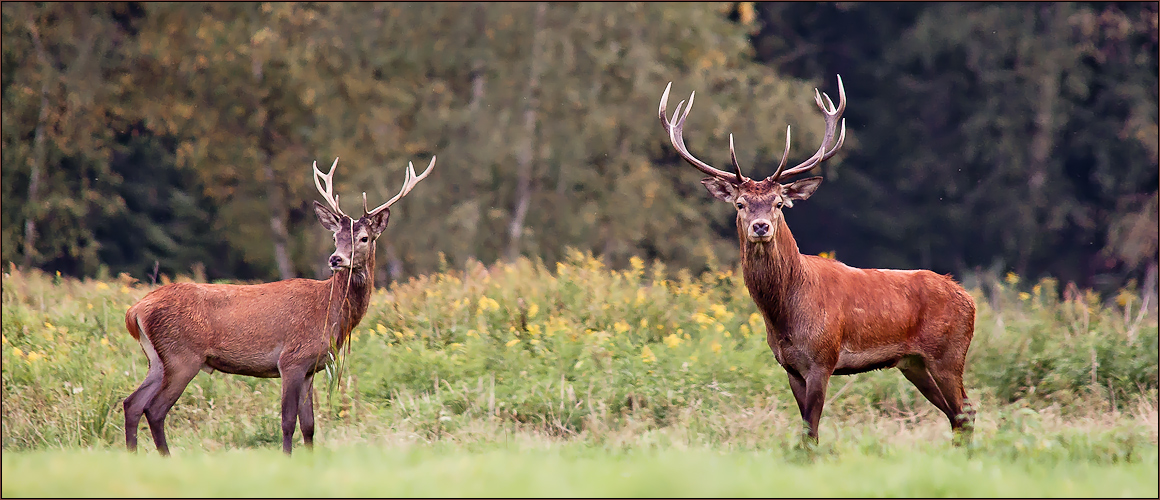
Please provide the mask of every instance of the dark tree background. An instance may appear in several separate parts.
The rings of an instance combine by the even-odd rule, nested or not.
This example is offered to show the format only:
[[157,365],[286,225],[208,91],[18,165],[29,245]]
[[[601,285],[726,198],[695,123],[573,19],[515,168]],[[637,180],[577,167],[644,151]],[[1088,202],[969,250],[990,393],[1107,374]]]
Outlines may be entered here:
[[249,280],[323,274],[330,242],[311,214],[310,162],[340,158],[337,187],[350,212],[363,190],[375,204],[395,194],[406,163],[439,155],[437,170],[394,211],[384,244],[383,278],[399,279],[474,258],[488,262],[521,254],[553,262],[570,246],[590,250],[617,267],[634,254],[695,270],[737,259],[730,206],[712,201],[669,145],[654,113],[663,87],[672,80],[675,101],[696,89],[700,98],[687,126],[689,148],[712,163],[726,164],[728,133],[736,135],[740,158],[752,175],[771,173],[780,156],[786,123],[795,126],[792,160],[799,161],[816,149],[822,123],[811,97],[815,86],[834,95],[836,73],[847,83],[849,138],[842,154],[819,169],[827,179],[818,196],[793,208],[789,221],[804,252],[834,251],[847,264],[865,267],[928,268],[961,276],[1013,272],[1033,277],[1048,276],[1106,290],[1154,277],[1157,263],[1158,108],[1158,3],[776,3],[763,4],[543,3],[477,4],[306,4],[4,3],[2,9],[2,260],[80,277],[127,272],[143,280],[157,262],[162,273]]

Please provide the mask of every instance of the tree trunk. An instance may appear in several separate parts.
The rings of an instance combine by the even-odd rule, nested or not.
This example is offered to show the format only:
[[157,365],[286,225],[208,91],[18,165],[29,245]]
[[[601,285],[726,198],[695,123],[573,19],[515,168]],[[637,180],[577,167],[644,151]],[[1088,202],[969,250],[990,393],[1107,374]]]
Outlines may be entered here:
[[[260,123],[261,131],[262,168],[268,204],[270,211],[270,226],[272,231],[275,261],[279,271],[280,279],[288,279],[297,277],[288,251],[289,236],[287,228],[287,216],[282,191],[271,163],[271,139],[267,123]],[[268,117],[259,91],[263,80],[263,61],[252,53],[252,74],[255,86],[254,92],[258,96],[254,112]]]
[[[474,118],[484,97],[486,87],[487,79],[485,71],[485,62],[483,57],[477,57],[472,61],[471,80],[471,99],[469,103],[469,110]],[[475,4],[475,15],[476,33],[479,38],[477,42],[478,46],[486,46],[486,5],[480,1]]]
[[24,232],[22,267],[27,270],[31,265],[35,253],[36,229],[36,213],[40,210],[39,194],[41,179],[41,174],[46,162],[46,131],[49,108],[48,94],[49,90],[49,79],[47,73],[50,67],[46,51],[42,43],[34,21],[28,20],[29,27],[37,58],[45,75],[41,74],[41,100],[37,123],[34,136],[33,151],[33,157],[31,162]]
[[288,252],[288,244],[289,236],[286,221],[286,209],[281,190],[270,162],[270,156],[268,152],[263,159],[263,169],[271,217],[270,223],[273,235],[274,255],[281,279],[288,279],[296,277],[293,265]]
[[513,213],[509,228],[509,243],[506,254],[507,260],[512,261],[518,256],[524,221],[530,204],[531,192],[531,179],[536,143],[536,128],[540,81],[545,40],[544,19],[546,15],[547,6],[546,2],[537,2],[533,22],[533,37],[528,86],[525,98],[524,127],[525,143],[517,159],[517,180]]

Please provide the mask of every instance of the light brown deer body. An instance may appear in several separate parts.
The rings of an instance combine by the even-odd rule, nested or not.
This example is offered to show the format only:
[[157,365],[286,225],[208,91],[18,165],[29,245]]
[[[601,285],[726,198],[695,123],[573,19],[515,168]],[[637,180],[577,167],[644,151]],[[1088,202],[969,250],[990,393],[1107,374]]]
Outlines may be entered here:
[[969,294],[951,278],[924,270],[855,269],[835,260],[801,254],[781,210],[810,197],[820,184],[822,177],[813,177],[782,185],[778,180],[808,170],[834,155],[844,141],[845,127],[833,145],[837,124],[846,102],[839,77],[840,103],[836,108],[826,95],[827,107],[819,93],[816,101],[826,115],[827,128],[820,149],[804,163],[784,171],[789,147],[788,128],[786,150],[776,173],[759,182],[742,176],[730,138],[731,158],[736,174],[716,169],[690,155],[683,144],[682,127],[692,102],[682,115],[680,103],[671,123],[665,115],[666,89],[658,113],[681,157],[712,177],[701,181],[716,198],[736,205],[743,278],[766,324],[768,345],[786,372],[804,422],[808,427],[807,439],[816,442],[829,377],[897,366],[928,400],[946,414],[955,433],[968,438],[974,418],[962,382],[965,359],[974,330],[975,303]]
[[254,285],[176,283],[158,288],[130,307],[126,314],[126,328],[140,342],[150,364],[145,380],[124,402],[126,443],[129,450],[136,450],[138,424],[143,413],[159,451],[164,455],[169,454],[164,428],[165,417],[199,369],[266,378],[282,378],[282,428],[284,452],[290,453],[296,422],[301,424],[305,445],[313,446],[313,375],[324,368],[348,340],[350,333],[366,314],[374,286],[375,242],[388,223],[390,205],[399,200],[430,172],[435,158],[420,177],[409,167],[403,189],[398,196],[356,220],[341,212],[331,187],[334,165],[326,176],[315,169],[316,175],[326,180],[326,188],[315,181],[331,208],[315,203],[315,210],[322,225],[335,233],[336,250],[328,260],[334,273],[328,280],[294,279]]

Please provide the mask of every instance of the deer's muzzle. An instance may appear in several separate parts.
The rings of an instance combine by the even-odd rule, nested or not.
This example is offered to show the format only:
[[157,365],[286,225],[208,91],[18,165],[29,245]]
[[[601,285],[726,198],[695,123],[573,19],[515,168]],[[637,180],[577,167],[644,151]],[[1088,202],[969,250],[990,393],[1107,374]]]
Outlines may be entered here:
[[748,230],[748,238],[752,241],[758,241],[767,242],[771,240],[773,236],[773,224],[767,219],[757,219],[750,223]]

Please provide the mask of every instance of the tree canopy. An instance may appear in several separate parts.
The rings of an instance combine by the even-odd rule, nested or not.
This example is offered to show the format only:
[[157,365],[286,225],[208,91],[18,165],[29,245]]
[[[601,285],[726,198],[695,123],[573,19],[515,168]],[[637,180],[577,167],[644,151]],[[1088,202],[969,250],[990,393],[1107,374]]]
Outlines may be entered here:
[[1157,260],[1157,4],[821,3],[537,3],[231,3],[2,4],[3,207],[0,211],[3,260],[78,275],[127,272],[143,280],[157,263],[162,273],[245,280],[324,275],[331,241],[313,218],[310,163],[339,161],[335,186],[348,212],[355,212],[363,191],[374,205],[397,192],[407,162],[439,161],[431,176],[394,209],[383,244],[383,278],[397,279],[476,259],[486,262],[523,255],[554,263],[571,247],[590,250],[615,267],[635,255],[694,270],[737,259],[732,209],[704,193],[697,172],[676,156],[655,115],[660,93],[672,81],[674,102],[697,90],[697,106],[688,117],[687,142],[693,153],[715,165],[727,164],[729,133],[735,135],[739,160],[752,175],[771,174],[781,156],[786,124],[794,125],[792,159],[800,160],[815,150],[822,127],[812,88],[835,94],[835,73],[846,81],[849,137],[841,155],[818,169],[827,178],[820,195],[794,209],[788,219],[804,252],[831,251],[851,265],[961,272],[991,268],[1107,286],[1140,277]]

